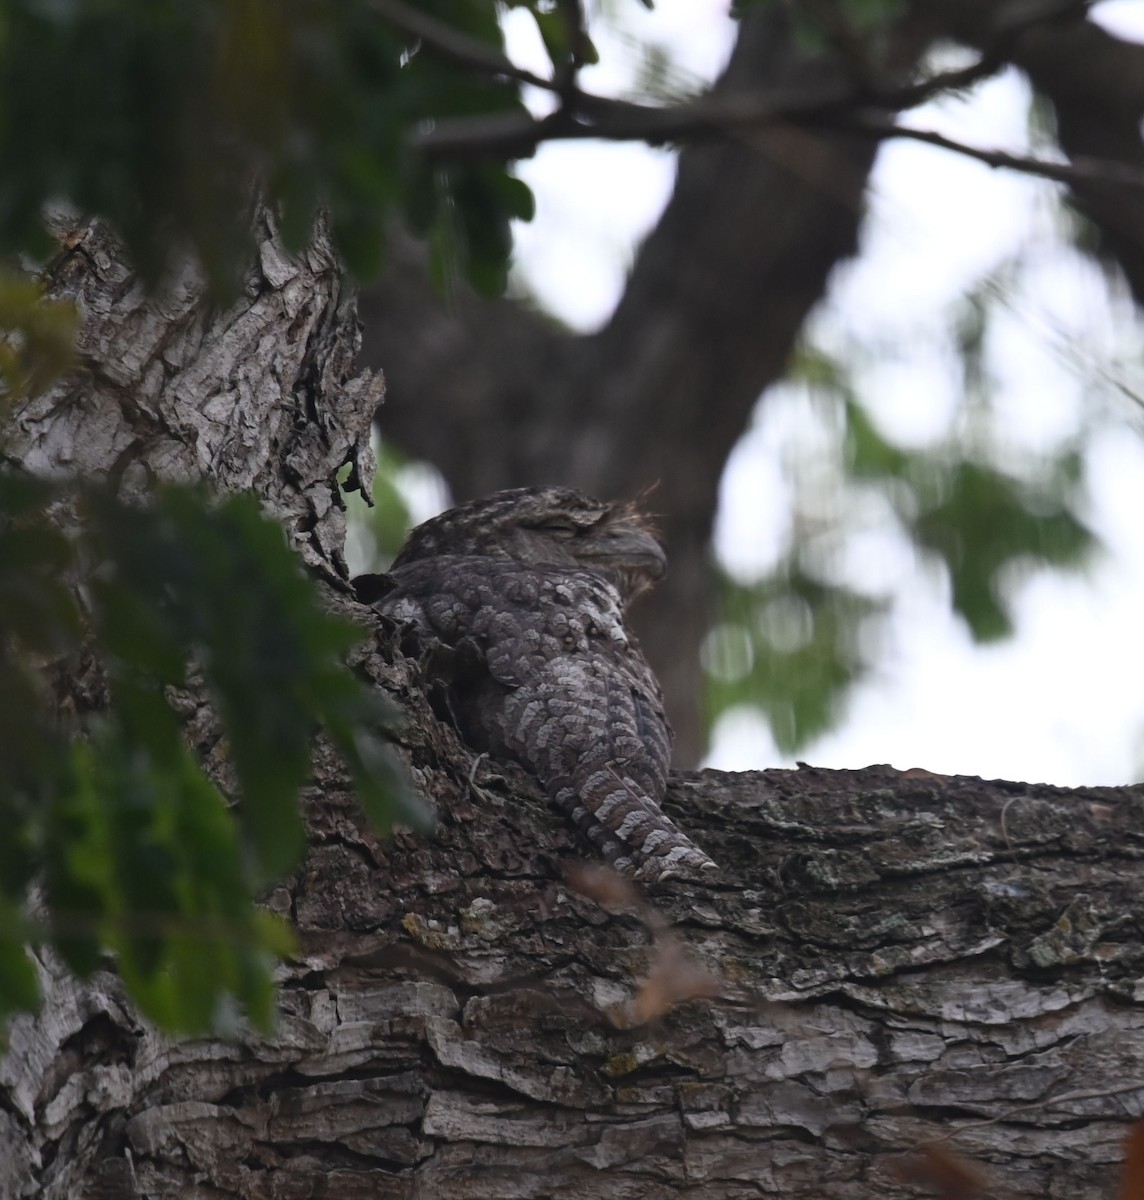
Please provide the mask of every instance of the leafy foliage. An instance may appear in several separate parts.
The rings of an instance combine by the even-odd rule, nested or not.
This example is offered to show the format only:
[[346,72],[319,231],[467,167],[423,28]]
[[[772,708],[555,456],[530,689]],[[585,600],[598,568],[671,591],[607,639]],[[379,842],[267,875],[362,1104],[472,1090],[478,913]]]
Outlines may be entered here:
[[915,544],[940,560],[950,577],[954,610],[965,620],[977,642],[993,641],[1013,633],[1011,599],[1007,586],[1012,570],[1026,563],[1069,568],[1081,566],[1095,543],[1093,534],[1075,513],[1074,494],[1080,477],[1080,459],[1070,451],[1042,465],[1038,474],[1021,478],[986,462],[949,453],[902,452],[879,435],[861,407],[851,401],[847,406],[849,459],[852,471],[859,478],[894,480],[897,485],[889,494],[900,519]]
[[[48,253],[39,213],[45,200],[61,198],[112,221],[126,239],[136,262],[153,278],[189,241],[216,285],[235,286],[250,251],[249,201],[256,186],[281,208],[284,236],[294,250],[306,245],[318,207],[328,206],[337,243],[349,267],[361,277],[377,271],[383,254],[386,221],[399,212],[432,241],[442,275],[461,268],[486,292],[502,289],[510,243],[508,221],[532,216],[532,194],[498,162],[453,163],[447,169],[419,158],[410,141],[417,129],[457,114],[523,112],[515,84],[489,74],[463,70],[365,0],[68,0],[8,0],[0,14],[0,246]],[[447,17],[451,27],[492,52],[502,48],[495,6],[474,0],[423,0],[419,13]]]
[[[19,945],[28,935],[47,939],[81,973],[90,972],[109,951],[144,1012],[170,1029],[201,1030],[217,1026],[232,996],[264,1027],[273,1017],[270,965],[293,944],[285,925],[252,905],[258,889],[295,864],[304,845],[296,798],[309,770],[313,734],[320,728],[340,749],[373,822],[384,829],[399,809],[406,820],[417,819],[383,738],[394,714],[341,664],[360,631],[322,611],[315,587],[303,574],[279,527],[262,516],[253,497],[237,496],[215,503],[190,488],[161,487],[146,507],[125,505],[105,489],[87,485],[74,492],[6,473],[0,483],[0,713],[10,751],[0,772],[0,917],[0,1006],[28,1007],[34,994],[34,974]],[[238,816],[188,748],[178,690],[202,673],[222,725],[213,761],[236,782]],[[60,731],[36,667],[61,660],[97,681],[90,712],[76,714],[75,738]],[[37,863],[44,867],[45,907],[41,928],[16,919]],[[65,538],[45,516],[49,504],[76,503],[85,517],[76,540]],[[64,580],[82,581],[91,606],[83,612]]]
[[752,586],[737,583],[723,574],[719,577],[721,622],[708,637],[704,657],[709,679],[708,700],[712,717],[735,706],[757,707],[767,718],[777,747],[788,754],[833,725],[847,690],[868,669],[859,634],[864,620],[883,614],[886,604],[842,585],[826,583],[803,570],[794,557],[762,583]]

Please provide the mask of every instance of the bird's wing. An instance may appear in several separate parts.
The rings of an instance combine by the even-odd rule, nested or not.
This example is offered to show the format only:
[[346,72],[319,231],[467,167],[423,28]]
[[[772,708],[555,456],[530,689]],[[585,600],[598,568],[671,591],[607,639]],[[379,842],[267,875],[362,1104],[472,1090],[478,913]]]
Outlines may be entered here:
[[396,586],[378,609],[400,619],[410,620],[447,643],[470,639],[484,656],[491,682],[458,706],[481,727],[475,741],[518,759],[536,774],[552,798],[616,866],[654,879],[681,869],[711,866],[711,861],[660,810],[669,765],[671,736],[657,681],[624,623],[621,601],[614,587],[594,572],[577,568],[541,569],[481,556],[440,556],[400,567],[392,573]]

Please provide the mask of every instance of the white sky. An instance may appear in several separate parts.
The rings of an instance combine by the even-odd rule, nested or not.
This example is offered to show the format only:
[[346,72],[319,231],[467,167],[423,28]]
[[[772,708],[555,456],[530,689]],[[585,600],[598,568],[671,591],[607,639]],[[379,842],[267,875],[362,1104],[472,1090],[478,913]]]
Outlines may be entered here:
[[[1053,448],[1088,424],[1097,427],[1088,461],[1089,519],[1109,551],[1086,576],[1033,576],[1017,593],[1018,636],[997,646],[977,647],[950,611],[939,574],[918,570],[910,550],[889,530],[872,529],[862,541],[864,572],[900,592],[876,672],[854,694],[839,728],[799,753],[799,758],[825,766],[861,766],[871,762],[1071,785],[1133,782],[1144,767],[1144,458],[1144,410],[1114,384],[1139,385],[1144,337],[1124,305],[1111,304],[1099,274],[1060,246],[1044,185],[915,143],[887,143],[877,163],[861,257],[836,274],[828,300],[814,317],[815,337],[829,345],[843,337],[871,352],[857,379],[863,402],[886,431],[916,444],[940,437],[963,410],[942,336],[950,305],[962,290],[1019,249],[1033,265],[1006,295],[992,362],[999,386],[994,426],[1022,456]],[[548,145],[519,169],[537,196],[537,218],[517,229],[518,275],[543,304],[576,328],[591,329],[606,319],[623,287],[635,245],[657,219],[673,185],[674,157],[639,145]],[[722,487],[717,552],[731,569],[749,575],[774,560],[784,525],[786,488],[780,466],[793,441],[810,436],[804,406],[779,389],[769,397],[730,462]],[[613,7],[635,38],[661,42],[682,70],[702,80],[717,73],[735,33],[721,0],[660,0],[651,14],[631,0]],[[1012,73],[977,89],[970,100],[927,107],[912,120],[974,144],[1029,152],[1026,92]],[[784,765],[760,717],[741,711],[722,720],[708,764],[731,769]],[[585,73],[584,87],[615,93],[629,85],[635,52],[620,36],[598,41],[604,66]],[[508,20],[509,50],[516,60],[543,71],[544,60],[528,16],[517,10]],[[1144,38],[1144,6],[1137,0],[1113,0],[1097,7],[1100,18],[1123,35]]]

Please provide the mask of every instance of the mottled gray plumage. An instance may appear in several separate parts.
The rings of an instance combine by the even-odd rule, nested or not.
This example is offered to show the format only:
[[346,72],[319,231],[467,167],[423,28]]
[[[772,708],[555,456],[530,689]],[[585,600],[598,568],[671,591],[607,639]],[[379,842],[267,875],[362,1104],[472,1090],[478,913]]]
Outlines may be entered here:
[[660,688],[624,621],[624,605],[664,573],[664,553],[634,506],[603,504],[564,487],[511,489],[450,510],[413,530],[389,572],[392,588],[374,607],[399,622],[410,622],[445,645],[467,648],[471,668],[453,682],[453,707],[463,735],[477,749],[518,760],[536,774],[553,800],[617,868],[647,879],[714,864],[660,810],[670,758],[671,733],[663,709]]

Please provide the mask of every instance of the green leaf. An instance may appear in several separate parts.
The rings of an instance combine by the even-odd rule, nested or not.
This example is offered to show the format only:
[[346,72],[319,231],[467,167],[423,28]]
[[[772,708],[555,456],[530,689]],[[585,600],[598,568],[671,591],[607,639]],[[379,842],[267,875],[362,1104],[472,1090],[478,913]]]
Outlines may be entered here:
[[222,795],[205,777],[183,744],[176,724],[161,714],[140,720],[146,696],[121,694],[112,713],[126,718],[122,724],[106,721],[92,745],[76,747],[73,786],[60,794],[55,808],[47,890],[57,931],[56,944],[76,970],[89,971],[98,961],[101,944],[114,951],[116,965],[144,1013],[167,1028],[199,1033],[215,1028],[216,1017],[228,996],[238,1000],[264,1028],[272,1017],[270,970],[274,951],[285,944],[282,928],[256,911],[238,833]]
[[96,755],[86,742],[75,744],[68,759],[69,777],[51,797],[44,833],[45,888],[55,935],[53,944],[73,971],[82,976],[90,974],[100,962],[102,921],[108,909],[113,890],[114,862],[110,847],[111,834],[105,816]]
[[571,58],[570,32],[568,15],[558,4],[548,9],[531,9],[531,14],[551,63],[555,70],[565,67]]
[[154,595],[117,578],[92,579],[90,589],[100,617],[101,643],[107,653],[114,656],[121,663],[135,668],[162,683],[176,685],[185,679],[187,647],[178,630]]
[[50,486],[11,473],[0,474],[0,627],[31,651],[45,654],[61,652],[75,646],[82,627],[77,607],[61,578],[74,564],[74,548],[71,542],[45,519],[44,510],[58,493]]
[[41,682],[33,675],[26,662],[18,660],[12,652],[14,647],[0,639],[0,830],[0,896],[19,904],[37,866],[42,834],[43,815],[48,798],[65,768],[67,753],[57,713],[48,711]]
[[[0,607],[8,637],[0,640],[0,824],[0,907],[20,904],[36,863],[42,869],[53,943],[73,970],[87,974],[110,956],[145,1013],[166,1028],[198,1032],[229,1026],[240,1004],[263,1028],[273,1019],[272,964],[290,943],[286,926],[254,909],[254,891],[296,863],[304,844],[297,794],[309,771],[314,734],[323,728],[345,755],[371,819],[383,829],[398,815],[411,822],[423,816],[409,796],[386,738],[394,710],[345,667],[346,654],[362,638],[359,628],[328,613],[279,526],[264,517],[253,496],[213,500],[201,489],[160,487],[146,504],[125,505],[109,486],[82,487],[77,510],[85,520],[76,539],[61,539],[44,516],[62,491],[0,472]],[[102,669],[90,668],[111,701],[81,718],[86,735],[67,744],[26,661],[30,646],[72,651],[82,638],[100,648]],[[225,736],[215,749],[215,765],[233,764],[239,795],[231,805],[194,759],[170,687],[184,683],[190,669],[206,678]],[[0,930],[0,1004],[24,1005],[29,995],[20,959],[7,954]],[[85,563],[95,638],[91,639],[59,574],[75,571]]]
[[845,403],[846,435],[846,458],[848,466],[856,477],[908,479],[911,468],[916,461],[916,456],[912,456],[890,442],[880,434],[861,405],[851,400]]
[[1093,534],[1072,512],[1067,499],[1068,490],[1058,483],[1028,484],[981,464],[962,462],[950,473],[942,498],[919,516],[913,530],[919,542],[945,562],[951,579],[954,606],[978,641],[993,641],[1011,634],[1013,626],[1010,600],[1005,591],[1004,569],[1022,561],[1060,566],[1077,566],[1095,545]]
[[3,1046],[3,1017],[16,1012],[37,1010],[40,1003],[40,989],[36,970],[25,946],[25,923],[17,909],[7,902],[0,900],[0,1046]]
[[757,708],[766,715],[778,748],[788,754],[832,726],[848,691],[867,669],[858,633],[863,623],[884,616],[887,604],[841,586],[824,584],[805,573],[791,560],[768,581],[751,586],[721,578],[720,620],[704,644],[704,663],[709,679],[709,721],[737,704]]

